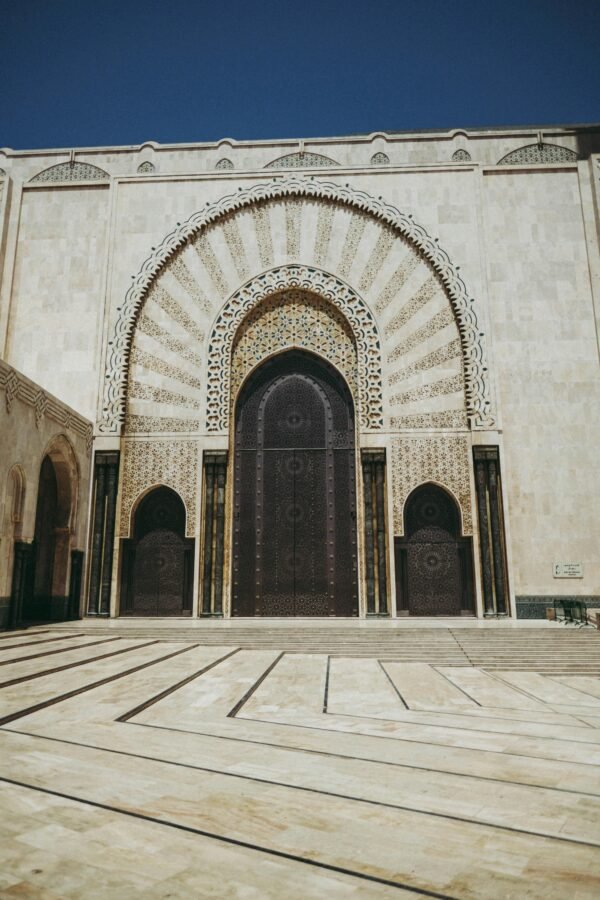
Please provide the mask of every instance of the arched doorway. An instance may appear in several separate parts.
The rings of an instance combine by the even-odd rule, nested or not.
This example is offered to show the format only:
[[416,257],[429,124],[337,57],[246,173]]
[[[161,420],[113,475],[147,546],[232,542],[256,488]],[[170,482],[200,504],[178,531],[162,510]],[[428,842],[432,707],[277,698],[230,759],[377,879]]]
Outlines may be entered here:
[[193,553],[195,541],[185,538],[185,507],[179,495],[171,489],[163,486],[150,491],[140,502],[135,513],[133,532],[133,539],[123,540],[123,559],[121,585],[121,615],[152,616],[191,615],[192,608]]
[[397,608],[398,614],[424,616],[438,615],[454,616],[474,613],[471,539],[461,537],[459,510],[453,498],[441,488],[433,484],[426,484],[414,490],[406,502],[404,518],[404,538],[395,538]]
[[248,378],[239,395],[235,413],[234,500],[232,614],[240,616],[349,616],[358,614],[354,410],[351,394],[344,380],[330,365],[311,353],[292,349],[264,363]]

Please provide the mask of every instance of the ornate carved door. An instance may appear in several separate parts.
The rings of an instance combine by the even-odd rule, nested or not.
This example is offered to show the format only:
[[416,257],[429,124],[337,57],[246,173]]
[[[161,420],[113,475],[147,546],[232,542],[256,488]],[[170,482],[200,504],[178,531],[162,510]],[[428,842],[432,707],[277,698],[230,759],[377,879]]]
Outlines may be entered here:
[[344,382],[330,366],[307,353],[292,350],[266,363],[251,377],[240,395],[236,411],[234,508],[233,615],[289,615],[304,616],[357,615],[358,609],[355,507],[354,420],[352,399]]
[[124,540],[121,603],[121,614],[148,616],[191,615],[191,600],[193,557],[193,541],[185,539],[185,510],[182,502],[176,493],[165,486],[154,490],[143,499],[136,511],[133,540]]
[[473,611],[471,547],[469,539],[460,537],[460,522],[458,512],[452,499],[440,488],[430,484],[417,489],[407,500],[405,518],[405,538],[395,540],[396,575],[398,611],[420,616],[435,615],[456,616]]

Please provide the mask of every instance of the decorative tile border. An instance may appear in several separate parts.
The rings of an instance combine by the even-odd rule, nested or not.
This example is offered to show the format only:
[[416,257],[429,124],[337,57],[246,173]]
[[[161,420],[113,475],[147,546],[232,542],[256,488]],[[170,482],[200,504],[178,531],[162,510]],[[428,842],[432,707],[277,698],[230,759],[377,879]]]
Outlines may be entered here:
[[4,390],[6,412],[10,414],[15,400],[19,400],[34,409],[36,425],[38,428],[45,416],[59,424],[62,428],[75,434],[84,439],[88,450],[92,449],[93,429],[92,423],[71,409],[6,363],[0,359],[0,391]]
[[546,619],[546,609],[554,607],[554,601],[580,601],[585,603],[588,608],[600,608],[600,595],[581,595],[575,596],[567,595],[563,596],[517,595],[515,599],[516,601],[516,610],[517,618],[528,619]]

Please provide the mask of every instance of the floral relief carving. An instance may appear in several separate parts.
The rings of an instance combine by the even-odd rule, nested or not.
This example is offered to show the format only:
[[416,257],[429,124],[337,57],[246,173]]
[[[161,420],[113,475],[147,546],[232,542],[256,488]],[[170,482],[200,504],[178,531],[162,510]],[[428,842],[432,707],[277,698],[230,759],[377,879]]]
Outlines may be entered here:
[[449,361],[460,357],[460,340],[457,338],[423,357],[416,362],[395,371],[390,374],[388,378],[388,384],[391,386],[414,375],[416,372],[428,370]]
[[305,266],[291,265],[276,268],[246,284],[229,299],[216,321],[209,342],[209,354],[207,374],[207,430],[211,432],[227,430],[229,422],[228,398],[231,394],[229,362],[232,358],[232,347],[237,329],[246,315],[252,311],[261,301],[290,289],[297,289],[312,292],[341,311],[352,330],[358,353],[358,420],[363,429],[379,429],[383,426],[381,356],[380,343],[374,319],[363,301],[342,281],[322,271]]
[[425,342],[425,340],[455,322],[452,311],[449,307],[445,307],[437,313],[427,322],[422,326],[414,331],[411,335],[393,347],[388,356],[388,360],[392,362],[400,358],[410,350]]
[[125,440],[123,448],[123,467],[121,491],[120,537],[128,537],[130,533],[130,524],[132,508],[141,494],[153,486],[161,484],[170,487],[180,495],[186,507],[186,536],[194,538],[196,523],[196,505],[198,485],[198,444],[192,440]]
[[[492,413],[484,343],[471,297],[459,273],[437,241],[412,219],[384,201],[352,188],[290,173],[237,191],[196,213],[167,236],[144,264],[131,286],[121,307],[108,348],[104,386],[103,417],[99,424],[101,433],[120,434],[125,414],[126,382],[133,334],[137,315],[148,292],[162,270],[169,269],[177,252],[190,243],[199,252],[207,226],[241,209],[249,208],[255,221],[265,226],[261,233],[257,227],[258,244],[263,266],[272,265],[273,253],[267,216],[261,204],[274,200],[300,197],[345,207],[355,212],[356,230],[369,218],[388,226],[411,246],[411,256],[425,261],[439,276],[452,307],[451,316],[458,326],[464,367],[467,413],[472,428],[492,428],[496,420]],[[361,384],[372,376],[373,364],[360,326],[351,320],[350,311],[358,310],[361,302],[339,278],[326,276],[341,286],[332,295],[346,294],[346,311],[336,300],[332,300],[347,316],[357,337]],[[296,287],[323,293],[309,284],[291,284],[287,278],[271,286],[269,292]],[[358,246],[359,235],[347,236],[345,250],[349,267],[353,247]],[[209,409],[210,430],[220,430],[225,419],[215,420],[213,411]],[[216,363],[214,355],[210,366],[218,365],[223,369],[224,356]],[[240,309],[234,330],[248,308]],[[382,296],[374,306],[385,305],[387,297]],[[375,329],[371,314],[366,310],[372,323],[368,328]],[[380,355],[378,338],[376,356]],[[209,380],[217,376],[209,372]]]
[[290,290],[266,299],[246,316],[236,334],[233,346],[231,370],[231,400],[233,401],[241,384],[248,373],[263,360],[283,349],[297,347],[315,352],[331,362],[345,377],[354,395],[357,389],[357,351],[351,328],[345,319],[331,303],[304,291]]
[[285,155],[274,160],[267,164],[264,168],[275,169],[283,169],[303,168],[308,167],[312,168],[317,167],[330,167],[340,165],[337,162],[323,155],[309,152],[302,151]]
[[576,152],[568,148],[557,145],[542,142],[521,147],[510,152],[503,157],[498,163],[498,165],[537,164],[569,162],[573,162],[577,161],[578,157]]
[[373,154],[371,157],[370,161],[372,165],[387,165],[390,163],[390,159],[386,153],[380,151]]
[[105,171],[94,165],[87,163],[71,160],[71,161],[60,163],[52,166],[40,172],[30,179],[30,183],[55,182],[105,181],[110,179],[109,174]]
[[467,436],[456,435],[452,436],[405,438],[393,439],[391,464],[394,532],[398,535],[404,535],[403,513],[406,501],[410,493],[421,484],[429,481],[437,483],[451,492],[458,503],[462,514],[462,531],[465,536],[473,533],[471,498],[469,440]]

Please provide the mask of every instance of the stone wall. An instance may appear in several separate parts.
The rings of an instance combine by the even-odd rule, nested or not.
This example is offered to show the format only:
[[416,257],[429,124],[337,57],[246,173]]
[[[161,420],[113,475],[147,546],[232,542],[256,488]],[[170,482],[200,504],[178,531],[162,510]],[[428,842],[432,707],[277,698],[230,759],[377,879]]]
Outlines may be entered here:
[[[29,544],[34,540],[40,468],[45,455],[51,454],[56,461],[64,461],[64,471],[72,501],[66,536],[69,550],[86,551],[91,461],[92,423],[17,371],[0,360],[0,628],[7,624],[9,602],[11,591],[15,540]],[[68,570],[64,574],[68,586],[70,574]],[[61,610],[56,609],[56,618],[62,618]]]
[[[0,152],[2,279],[0,286],[0,355],[96,424],[96,447],[123,450],[118,534],[127,535],[132,505],[151,482],[179,485],[188,513],[187,534],[200,540],[201,453],[228,447],[231,403],[246,368],[259,358],[237,330],[246,315],[262,317],[260,304],[293,289],[310,293],[312,308],[329,304],[357,350],[346,377],[356,393],[362,446],[387,448],[390,539],[402,533],[403,501],[420,481],[443,483],[460,505],[464,534],[478,534],[471,459],[473,444],[499,445],[505,506],[510,585],[512,596],[597,595],[600,583],[597,549],[600,421],[593,413],[600,401],[598,210],[598,131],[557,128],[544,134],[523,130],[390,135],[298,142],[233,142],[192,146],[89,149],[70,158],[62,152]],[[323,315],[307,327],[330,335],[282,338],[282,345],[326,347],[336,328]],[[168,445],[192,447],[194,463],[175,473]],[[553,577],[554,562],[582,562],[582,578],[559,580]],[[231,352],[239,347],[230,377]]]

